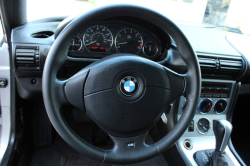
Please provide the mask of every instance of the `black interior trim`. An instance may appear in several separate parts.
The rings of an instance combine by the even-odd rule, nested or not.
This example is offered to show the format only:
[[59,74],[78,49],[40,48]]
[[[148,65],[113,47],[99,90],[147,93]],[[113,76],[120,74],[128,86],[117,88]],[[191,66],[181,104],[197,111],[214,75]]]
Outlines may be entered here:
[[242,84],[239,91],[239,95],[243,95],[250,94],[250,84]]
[[27,0],[12,0],[13,14],[13,25],[16,26],[22,25],[26,23],[27,21]]
[[[241,83],[239,82],[235,84],[234,83],[234,88],[233,88],[234,90],[231,95],[232,97],[231,101],[227,115],[227,120],[232,123],[232,118],[235,107],[239,92],[241,85]],[[244,166],[246,165],[239,155],[238,154],[235,149],[232,143],[231,138],[230,139],[228,143],[228,146],[231,151],[239,163]]]

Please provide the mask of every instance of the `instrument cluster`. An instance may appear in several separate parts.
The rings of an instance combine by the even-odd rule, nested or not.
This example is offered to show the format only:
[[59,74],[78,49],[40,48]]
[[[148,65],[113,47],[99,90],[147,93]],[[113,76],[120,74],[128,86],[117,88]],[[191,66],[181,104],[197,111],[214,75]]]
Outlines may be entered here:
[[69,51],[69,56],[76,57],[101,58],[111,54],[124,53],[133,54],[145,57],[151,59],[155,59],[161,55],[163,51],[162,43],[158,36],[148,30],[144,27],[131,23],[117,22],[107,23],[97,24],[90,26],[83,30],[75,36],[72,40],[70,44]]

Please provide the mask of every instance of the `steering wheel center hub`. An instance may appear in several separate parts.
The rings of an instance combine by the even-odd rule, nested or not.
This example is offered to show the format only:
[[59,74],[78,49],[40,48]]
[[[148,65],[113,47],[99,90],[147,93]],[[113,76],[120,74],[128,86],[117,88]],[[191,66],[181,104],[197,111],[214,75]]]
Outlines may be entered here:
[[91,67],[85,86],[84,102],[87,115],[105,131],[111,135],[116,136],[133,136],[144,133],[157,122],[163,112],[166,110],[169,103],[170,94],[169,87],[169,81],[166,72],[162,66],[154,62],[137,56],[124,54],[125,55],[117,54],[103,59],[102,61],[98,62]]

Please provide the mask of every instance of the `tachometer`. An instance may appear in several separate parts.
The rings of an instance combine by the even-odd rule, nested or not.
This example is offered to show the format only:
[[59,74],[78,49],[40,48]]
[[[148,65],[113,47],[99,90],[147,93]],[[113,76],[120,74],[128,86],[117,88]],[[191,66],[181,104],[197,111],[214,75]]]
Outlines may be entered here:
[[143,44],[143,40],[142,37],[138,31],[132,28],[124,28],[126,29],[122,29],[117,35],[115,39],[115,42],[116,48],[120,53],[124,53],[137,54],[141,49]]
[[108,52],[111,48],[113,44],[113,37],[111,32],[107,27],[100,25],[94,25],[90,27],[86,30],[86,31],[83,37],[84,43],[84,45],[88,51],[93,52]]

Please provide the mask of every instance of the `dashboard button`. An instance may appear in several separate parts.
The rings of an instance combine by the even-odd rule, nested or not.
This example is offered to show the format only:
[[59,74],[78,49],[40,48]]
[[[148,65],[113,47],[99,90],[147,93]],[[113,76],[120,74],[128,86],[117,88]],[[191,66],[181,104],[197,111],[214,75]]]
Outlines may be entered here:
[[213,90],[215,88],[213,87],[207,87],[208,90]]
[[212,97],[212,95],[205,95],[205,97]]
[[215,90],[221,90],[223,88],[219,87],[215,87]]
[[228,95],[221,95],[221,98],[228,98]]
[[194,130],[194,120],[192,120],[188,128],[188,132],[193,132]]
[[224,112],[226,110],[227,106],[227,101],[223,99],[220,99],[220,100],[216,102],[214,107],[214,111],[219,114]]
[[209,112],[211,110],[212,106],[212,101],[209,99],[205,99],[201,101],[198,108],[199,108],[200,113],[205,114]]
[[213,95],[214,98],[220,98],[220,95]]

